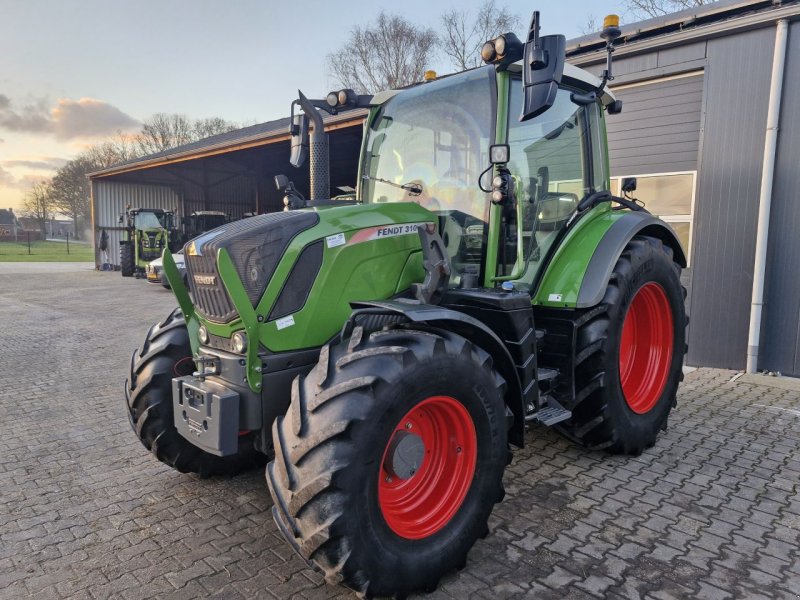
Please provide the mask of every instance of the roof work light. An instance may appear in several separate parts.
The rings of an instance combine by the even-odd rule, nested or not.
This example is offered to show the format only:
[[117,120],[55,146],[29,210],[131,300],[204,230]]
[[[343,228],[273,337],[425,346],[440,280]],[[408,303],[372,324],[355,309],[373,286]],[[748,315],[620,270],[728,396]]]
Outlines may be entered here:
[[488,64],[497,64],[498,70],[502,70],[512,63],[521,59],[523,54],[523,44],[514,33],[508,32],[484,43],[481,49],[481,57],[484,62]]

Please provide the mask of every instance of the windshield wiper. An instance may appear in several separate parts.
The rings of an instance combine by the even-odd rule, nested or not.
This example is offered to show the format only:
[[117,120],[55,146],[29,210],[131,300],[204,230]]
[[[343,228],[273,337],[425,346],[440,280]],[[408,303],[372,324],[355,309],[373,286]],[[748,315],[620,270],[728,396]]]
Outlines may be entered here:
[[371,180],[384,183],[394,187],[408,191],[410,195],[417,196],[421,194],[423,190],[422,185],[415,183],[398,184],[389,180],[365,174],[361,176],[363,180]]

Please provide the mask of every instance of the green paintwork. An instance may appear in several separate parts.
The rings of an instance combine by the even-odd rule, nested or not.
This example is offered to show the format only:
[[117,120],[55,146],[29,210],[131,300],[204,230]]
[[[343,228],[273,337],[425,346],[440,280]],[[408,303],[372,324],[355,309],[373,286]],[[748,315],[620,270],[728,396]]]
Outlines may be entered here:
[[[611,226],[628,211],[613,211],[608,203],[602,203],[576,222],[561,242],[541,279],[538,289],[533,293],[533,304],[549,307],[576,308],[578,295],[590,260],[600,241]],[[598,125],[600,133],[600,139],[597,145],[601,146],[603,151],[605,189],[610,189],[609,175],[610,171],[606,125],[604,117],[599,119]],[[560,301],[550,300],[551,294],[561,295]]]
[[[247,379],[252,390],[259,391],[261,387],[261,363],[258,357],[259,346],[273,352],[290,351],[321,346],[334,336],[351,313],[350,302],[386,299],[424,278],[419,236],[411,224],[436,222],[436,216],[415,203],[386,203],[380,204],[314,208],[320,218],[320,223],[294,237],[280,260],[258,305],[253,308],[228,253],[220,249],[217,260],[220,277],[239,315],[234,321],[224,324],[208,321],[194,311],[171,256],[165,251],[164,267],[169,281],[189,322],[194,320],[195,326],[189,330],[195,352],[197,343],[197,328],[201,322],[211,334],[229,338],[237,331],[244,329],[248,339],[247,362]],[[267,320],[296,260],[305,246],[323,239],[323,261],[305,305],[291,316],[293,323],[279,329],[278,324],[282,319]],[[400,226],[409,225],[400,235],[384,236],[386,226]],[[374,233],[378,239],[359,240],[366,232]],[[325,240],[339,234],[344,234],[344,243],[337,245],[337,239]]]
[[387,203],[319,209],[320,222],[314,227],[301,233],[292,241],[277,267],[256,310],[258,314],[267,317],[282,288],[295,261],[304,247],[317,240],[343,233],[347,243],[330,248],[324,241],[323,261],[305,306],[293,315],[294,324],[279,330],[274,320],[261,325],[260,338],[265,347],[275,352],[320,346],[328,341],[340,328],[351,312],[350,301],[384,299],[395,294],[400,280],[421,281],[425,275],[420,262],[408,261],[412,253],[420,254],[420,240],[414,228],[407,234],[354,243],[353,237],[361,230],[385,225],[435,222],[436,218],[431,212],[413,203]]
[[[502,207],[492,203],[489,213],[489,220],[486,259],[484,271],[484,286],[492,288],[497,280],[497,268],[500,239],[500,229],[502,214]],[[495,144],[503,144],[507,142],[508,128],[508,116],[510,89],[510,75],[506,70],[496,73],[497,101],[497,113],[495,123]]]
[[165,248],[162,255],[162,265],[169,284],[178,302],[180,308],[184,315],[190,335],[190,344],[194,355],[199,351],[199,342],[196,334],[199,327],[198,319],[192,302],[188,292],[169,249]]
[[[524,205],[519,199],[516,203],[516,214],[517,240],[516,259],[511,274],[504,276],[497,276],[493,278],[493,282],[514,281],[520,279],[523,275],[527,266],[524,256],[524,238],[521,225],[524,218]],[[522,179],[518,176],[512,175],[515,189],[522,190]]]
[[220,277],[234,305],[247,337],[246,357],[247,367],[246,376],[250,388],[255,391],[259,391],[262,385],[261,362],[258,358],[258,344],[252,342],[259,338],[259,331],[256,311],[252,306],[231,259],[228,252],[223,248],[218,250],[217,261]]
[[[574,224],[556,250],[545,272],[538,289],[533,298],[533,304],[549,307],[575,307],[586,270],[594,252],[604,235],[615,222],[627,214],[627,211],[612,211],[608,204],[604,203],[596,207]],[[559,301],[549,299],[552,293],[562,296]]]

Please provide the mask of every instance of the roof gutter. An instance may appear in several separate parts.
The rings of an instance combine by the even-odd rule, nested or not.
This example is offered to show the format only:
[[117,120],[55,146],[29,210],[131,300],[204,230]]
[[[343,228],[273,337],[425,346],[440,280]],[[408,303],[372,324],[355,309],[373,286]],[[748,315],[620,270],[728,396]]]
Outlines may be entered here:
[[781,102],[789,22],[782,18],[777,24],[772,69],[762,171],[762,177],[760,193],[755,256],[747,357],[747,373],[756,373],[758,365],[767,254],[769,228],[778,132],[779,127]]

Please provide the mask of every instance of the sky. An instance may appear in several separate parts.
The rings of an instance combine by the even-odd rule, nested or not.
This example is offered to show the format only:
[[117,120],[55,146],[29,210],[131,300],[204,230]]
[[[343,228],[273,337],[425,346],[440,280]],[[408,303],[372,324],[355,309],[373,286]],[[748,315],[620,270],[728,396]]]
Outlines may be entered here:
[[[328,75],[326,56],[344,46],[352,27],[372,23],[380,12],[399,13],[413,23],[439,29],[441,15],[454,8],[476,11],[481,0],[409,0],[397,1],[233,0],[0,0],[0,199],[0,208],[20,208],[23,196],[33,183],[52,176],[57,168],[91,144],[103,141],[118,131],[135,132],[143,119],[156,112],[179,113],[195,118],[218,116],[231,121],[251,124],[285,117],[298,89],[321,98],[335,85]],[[600,20],[607,13],[624,14],[624,0],[495,0],[521,18],[517,34],[522,39],[534,7],[541,12],[542,34],[563,33],[569,38],[581,35],[590,14]],[[441,74],[450,70],[441,56],[429,66]]]

